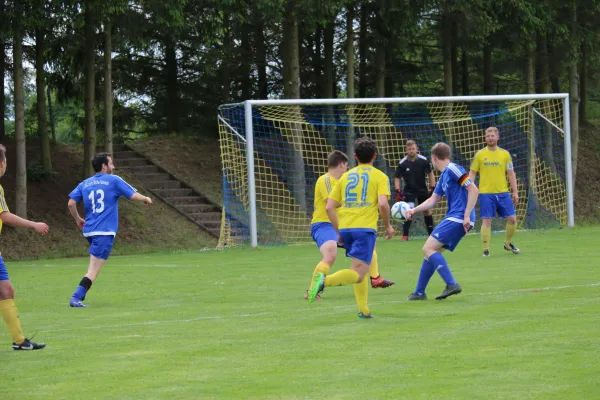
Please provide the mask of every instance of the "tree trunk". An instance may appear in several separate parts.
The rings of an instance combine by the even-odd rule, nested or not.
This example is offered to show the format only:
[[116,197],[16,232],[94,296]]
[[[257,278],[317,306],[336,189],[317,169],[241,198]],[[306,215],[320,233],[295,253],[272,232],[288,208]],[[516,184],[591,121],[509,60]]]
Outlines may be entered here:
[[570,113],[571,137],[571,144],[573,180],[575,180],[577,175],[578,147],[579,139],[579,82],[578,65],[580,46],[578,21],[577,16],[577,3],[572,3],[571,10],[570,47],[569,84]]
[[347,98],[354,98],[354,29],[353,25],[354,21],[354,6],[350,4],[347,8],[346,30],[347,34],[346,51],[347,71],[346,75],[347,81]]
[[223,43],[223,48],[221,53],[223,58],[221,66],[220,77],[221,75],[221,97],[222,103],[230,103],[231,79],[231,62],[232,58],[231,49],[232,49],[231,42],[231,20],[227,14],[225,14],[223,24],[224,22]]
[[95,10],[93,9],[91,0],[85,0],[84,23],[84,33],[85,37],[84,54],[84,72],[85,76],[84,111],[85,115],[84,132],[84,157],[83,176],[86,178],[95,174],[91,165],[91,160],[95,153],[96,149],[96,132],[95,109],[95,14]]
[[242,72],[241,81],[242,99],[245,100],[252,98],[252,91],[251,70],[252,64],[250,60],[252,60],[252,49],[250,39],[251,31],[252,27],[248,23],[244,23],[242,29],[241,49],[245,60],[249,60],[247,62],[242,63]]
[[469,78],[468,59],[468,55],[466,47],[463,47],[462,50],[461,61],[462,83],[462,94],[466,96],[469,95]]
[[535,49],[531,47],[526,50],[526,64],[525,68],[526,82],[526,94],[535,94]]
[[283,69],[284,91],[284,98],[289,99],[298,99],[300,96],[299,52],[298,22],[294,10],[295,0],[287,0],[286,4],[283,39]]
[[36,59],[35,65],[36,71],[37,116],[38,124],[38,134],[40,139],[42,162],[45,171],[52,171],[52,166],[49,137],[48,133],[46,115],[45,92],[45,78],[44,63],[45,59],[44,55],[45,51],[45,36],[43,31],[39,28],[37,28],[35,34],[36,47],[35,45]]
[[105,117],[104,125],[105,129],[104,136],[104,151],[110,154],[113,154],[113,102],[112,79],[112,26],[109,19],[105,24],[104,68],[104,99]]
[[580,75],[580,86],[579,91],[580,95],[579,112],[580,121],[583,123],[588,123],[588,57],[588,53],[589,49],[587,43],[584,38],[581,48]]
[[47,92],[48,107],[49,113],[49,119],[51,131],[52,143],[53,145],[56,144],[55,121],[54,118],[54,111],[52,103],[51,94],[51,90],[48,84],[46,88]]
[[551,89],[553,93],[561,93],[560,80],[558,66],[560,57],[557,53],[557,49],[552,40],[547,40],[547,49],[549,73],[550,77]]
[[367,85],[367,72],[368,32],[368,11],[366,2],[361,2],[360,15],[359,44],[359,97],[364,98],[366,97]]
[[493,88],[493,83],[492,60],[492,46],[489,42],[483,47],[483,89],[484,95],[488,95],[492,94]]
[[[23,218],[27,218],[27,180],[26,157],[26,141],[24,127],[24,93],[22,49],[22,44],[23,36],[19,18],[15,18],[13,49],[14,97],[15,118],[16,162],[16,180],[15,184],[16,198],[15,214]],[[21,1],[15,0],[15,10],[20,16],[21,5]]]
[[323,68],[322,49],[322,30],[318,25],[315,30],[314,37],[314,51],[312,61],[314,73],[315,93],[315,98],[323,98],[324,96],[323,82],[324,80],[322,73]]
[[392,61],[393,55],[393,43],[389,42],[386,47],[385,54],[385,66],[384,73],[385,71],[384,84],[384,97],[394,97],[394,82],[391,75],[393,60]]
[[452,94],[457,97],[458,93],[458,85],[459,81],[458,78],[459,74],[458,65],[458,49],[457,45],[458,37],[458,29],[455,22],[453,21],[451,28],[452,31],[450,49],[451,64],[452,78]]
[[333,70],[333,63],[334,41],[334,21],[329,21],[324,31],[324,98],[333,98],[333,87],[334,83]]
[[452,79],[454,74],[452,72],[452,62],[450,41],[450,37],[449,24],[448,17],[443,16],[441,26],[442,24],[441,34],[442,54],[443,60],[444,82],[444,96],[452,96],[453,84]]
[[386,50],[385,45],[382,38],[379,38],[376,46],[375,63],[375,73],[376,71],[375,80],[375,97],[381,98],[385,96],[385,82]]
[[268,85],[266,68],[267,64],[266,55],[264,31],[264,23],[258,10],[255,10],[255,29],[254,34],[256,51],[255,55],[258,80],[258,99],[268,99]]
[[166,96],[167,102],[166,106],[167,110],[167,131],[170,133],[179,133],[178,116],[179,107],[178,90],[178,69],[176,53],[176,44],[172,35],[168,34],[165,41],[165,52],[166,74]]
[[538,83],[537,88],[538,93],[550,93],[550,88],[549,67],[548,63],[547,42],[545,34],[538,34],[537,39],[537,48],[536,52],[537,56],[536,65],[536,79]]
[[[0,46],[1,50],[0,55],[0,83],[1,81],[0,90],[0,112],[2,121],[0,125],[0,141],[2,141],[6,138],[5,125],[5,109],[6,105],[5,90],[5,85],[4,76],[6,72],[5,55],[5,43],[3,37],[0,41]],[[0,14],[0,18],[2,18],[2,14]]]

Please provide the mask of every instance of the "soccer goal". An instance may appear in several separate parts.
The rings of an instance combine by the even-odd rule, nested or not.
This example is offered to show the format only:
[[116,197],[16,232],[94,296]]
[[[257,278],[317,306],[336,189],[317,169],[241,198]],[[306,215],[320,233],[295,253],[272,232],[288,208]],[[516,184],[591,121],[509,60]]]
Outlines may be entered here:
[[[484,129],[495,125],[500,131],[499,146],[511,152],[518,183],[520,201],[516,211],[520,229],[538,229],[574,225],[573,190],[568,94],[546,94],[542,95],[471,96],[457,97],[344,99],[297,100],[254,100],[220,106],[218,116],[223,174],[223,209],[220,246],[247,244],[252,246],[299,243],[309,241],[314,185],[319,176],[327,172],[326,160],[328,153],[335,149],[345,152],[352,159],[354,139],[368,135],[376,140],[379,155],[374,166],[387,173],[392,183],[396,166],[404,156],[406,140],[416,140],[422,154],[429,158],[431,147],[437,142],[447,142],[453,150],[453,161],[468,170],[475,153],[485,146]],[[436,223],[444,216],[445,204],[441,204],[433,210]]]

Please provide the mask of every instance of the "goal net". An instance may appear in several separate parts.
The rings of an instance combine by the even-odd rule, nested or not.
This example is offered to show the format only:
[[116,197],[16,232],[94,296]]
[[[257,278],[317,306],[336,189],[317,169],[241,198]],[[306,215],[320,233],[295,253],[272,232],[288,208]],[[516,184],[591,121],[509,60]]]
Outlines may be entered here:
[[[313,209],[314,186],[318,177],[327,172],[327,154],[336,149],[345,152],[352,161],[354,140],[362,135],[376,139],[379,155],[374,165],[388,175],[392,186],[396,167],[405,154],[406,140],[415,140],[422,155],[430,158],[430,149],[436,142],[446,142],[452,147],[452,160],[468,170],[476,152],[485,147],[484,130],[490,126],[498,127],[500,134],[499,146],[511,152],[517,178],[520,200],[516,210],[520,229],[541,229],[572,224],[572,181],[566,177],[570,174],[570,148],[565,148],[565,133],[569,133],[565,120],[565,95],[546,95],[544,99],[526,95],[522,96],[446,98],[424,99],[372,99],[301,101],[251,101],[220,106],[218,115],[223,176],[223,210],[220,246],[231,246],[243,244],[262,245],[289,244],[310,241],[310,225]],[[411,236],[426,235],[424,224],[418,218],[411,228]],[[447,204],[443,201],[432,211],[437,224],[445,214]],[[504,229],[504,221],[495,219],[493,229]],[[474,229],[479,230],[480,220]]]

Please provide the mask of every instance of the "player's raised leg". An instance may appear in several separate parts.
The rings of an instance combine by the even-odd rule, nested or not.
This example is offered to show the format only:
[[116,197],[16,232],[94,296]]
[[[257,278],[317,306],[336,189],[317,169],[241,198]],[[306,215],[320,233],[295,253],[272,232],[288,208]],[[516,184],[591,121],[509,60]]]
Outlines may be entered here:
[[[321,244],[319,249],[322,256],[321,261],[317,265],[314,270],[310,283],[309,288],[313,286],[315,279],[320,274],[327,275],[331,267],[334,263],[337,255],[337,240],[328,240]],[[308,289],[304,297],[307,300],[310,289]],[[315,299],[320,300],[320,295],[318,292]],[[335,232],[332,227],[333,232]]]
[[[423,252],[425,256],[429,261],[430,265],[438,272],[446,284],[446,288],[440,295],[436,297],[436,300],[441,300],[453,295],[461,293],[462,289],[454,277],[446,260],[442,253],[444,250],[444,244],[440,242],[433,237],[430,236],[423,248]],[[459,224],[456,224],[461,228],[463,227]]]
[[90,255],[90,260],[88,268],[88,271],[82,279],[72,296],[69,303],[70,307],[83,308],[88,307],[83,302],[89,290],[96,279],[109,256],[114,242],[114,236],[94,236],[88,238],[90,245],[89,251]]

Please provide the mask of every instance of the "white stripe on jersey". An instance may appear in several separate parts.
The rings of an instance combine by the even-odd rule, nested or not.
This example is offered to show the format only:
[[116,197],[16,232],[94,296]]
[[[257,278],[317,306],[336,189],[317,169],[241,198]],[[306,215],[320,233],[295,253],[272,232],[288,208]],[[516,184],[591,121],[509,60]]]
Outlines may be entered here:
[[128,186],[135,192],[137,192],[137,190],[132,186],[125,181],[119,176],[117,175],[113,175],[122,181]]
[[406,156],[400,160],[399,165],[401,164],[409,158]]
[[449,163],[448,166],[458,177],[460,177],[465,173],[462,173],[454,163]]
[[424,156],[420,154],[418,154],[417,157],[423,159],[427,161],[427,157]]
[[[463,224],[465,220],[452,217],[449,217],[444,219],[446,220]],[[471,221],[470,224],[472,226],[476,225],[475,224],[475,223]]]

